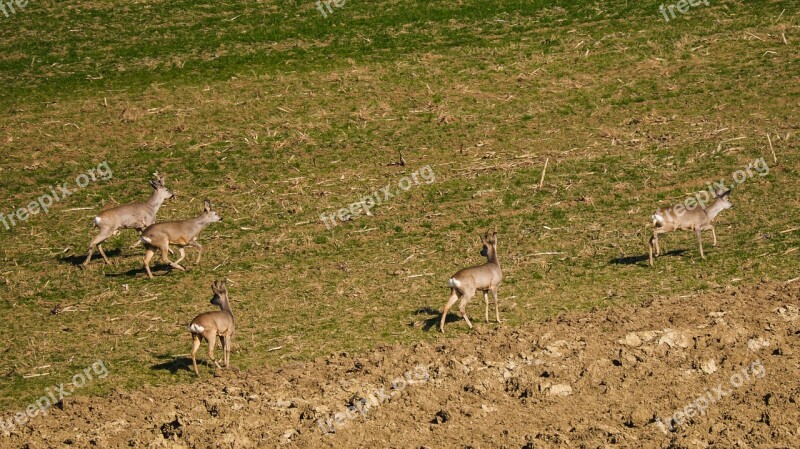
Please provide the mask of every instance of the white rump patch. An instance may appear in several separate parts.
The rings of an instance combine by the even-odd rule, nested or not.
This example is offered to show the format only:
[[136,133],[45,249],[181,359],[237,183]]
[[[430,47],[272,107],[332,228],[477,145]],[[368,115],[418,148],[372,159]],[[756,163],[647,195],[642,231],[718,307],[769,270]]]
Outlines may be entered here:
[[99,226],[101,221],[101,217],[98,216],[94,218],[95,225]]
[[448,283],[450,287],[460,288],[461,284],[458,280],[454,278],[450,278]]
[[652,218],[654,225],[659,224],[663,225],[664,223],[664,217],[660,214],[660,210],[659,212],[657,212],[650,217]]
[[189,326],[189,330],[190,332],[198,334],[203,332],[205,328],[200,325],[195,323],[193,323]]
[[144,243],[149,244],[147,245],[151,244],[152,240],[147,237],[143,236],[140,236],[140,240]]

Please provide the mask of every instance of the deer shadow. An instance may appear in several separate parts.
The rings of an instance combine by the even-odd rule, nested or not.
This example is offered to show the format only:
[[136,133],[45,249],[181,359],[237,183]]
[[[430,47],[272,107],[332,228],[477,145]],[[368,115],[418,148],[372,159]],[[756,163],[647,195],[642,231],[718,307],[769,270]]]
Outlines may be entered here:
[[[85,254],[81,255],[79,254],[63,257],[59,257],[58,260],[60,263],[69,264],[77,267],[81,267],[86,258]],[[114,249],[104,251],[109,258],[109,259],[121,256],[122,251],[119,247]],[[91,260],[90,259],[90,264],[95,263],[99,260],[99,262],[104,264],[102,257],[98,252],[94,253]]]
[[[156,364],[150,367],[151,370],[161,370],[168,371],[172,374],[175,374],[179,371],[186,370],[193,373],[192,361],[190,357],[175,357],[169,354],[163,354],[155,356],[159,359],[166,360],[162,363]],[[206,362],[198,359],[198,364],[203,364]]]
[[[105,273],[106,277],[115,278],[127,277],[134,278],[140,275],[147,277],[147,272],[142,264],[141,268],[133,268],[123,272],[117,273]],[[180,271],[166,264],[157,264],[151,267],[151,271],[155,277],[165,276],[175,270]]]
[[[642,262],[647,262],[649,259],[649,254],[645,254],[640,256],[631,256],[611,259],[609,262],[610,264],[633,265],[638,264]],[[658,257],[673,256],[680,256],[684,254],[687,250],[683,249],[675,250],[664,253]],[[645,267],[649,264],[645,263]]]
[[[441,319],[441,311],[428,306],[417,309],[413,312],[417,315],[423,314],[432,316],[430,318],[426,318],[423,322],[422,329],[428,333],[431,329],[437,329]],[[445,323],[462,320],[460,318],[451,313],[449,313]],[[414,322],[410,325],[413,326]]]

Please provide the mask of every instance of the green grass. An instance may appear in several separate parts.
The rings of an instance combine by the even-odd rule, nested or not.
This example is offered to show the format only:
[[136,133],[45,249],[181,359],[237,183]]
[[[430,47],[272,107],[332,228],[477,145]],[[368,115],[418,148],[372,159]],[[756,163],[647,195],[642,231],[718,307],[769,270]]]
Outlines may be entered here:
[[[227,275],[238,325],[232,362],[242,369],[276,366],[336,352],[443,338],[430,326],[447,298],[446,280],[457,268],[481,262],[477,234],[496,226],[500,234],[499,253],[506,277],[501,293],[502,315],[512,327],[570,310],[641,302],[655,296],[701,292],[718,285],[796,278],[798,232],[798,203],[798,12],[792,1],[716,2],[665,24],[653,2],[412,1],[372,2],[350,0],[325,20],[310,1],[72,3],[32,0],[26,9],[2,21],[0,62],[3,162],[0,166],[0,212],[7,213],[106,160],[114,171],[113,180],[95,182],[8,232],[0,224],[3,292],[0,309],[8,324],[0,342],[5,368],[0,373],[0,409],[13,412],[101,358],[111,372],[80,391],[89,394],[144,385],[196,381],[183,365],[191,343],[185,327],[195,314],[209,309],[211,281]],[[84,272],[75,267],[92,236],[91,219],[103,207],[147,197],[149,173],[164,171],[178,198],[161,209],[161,220],[195,216],[209,197],[226,220],[204,231],[205,260],[188,271],[147,280],[141,272],[142,249],[128,249],[136,236],[129,230],[107,241],[115,265],[106,268],[97,260]],[[717,248],[706,238],[707,260],[701,260],[691,233],[664,236],[663,249],[685,253],[661,258],[652,270],[643,261],[649,214],[743,167],[761,156],[770,163],[769,176],[753,176],[733,191],[736,208],[719,216]],[[433,168],[437,181],[412,187],[365,215],[327,231],[319,218],[399,180],[427,164]],[[463,320],[448,324],[448,337],[465,332]],[[773,163],[765,133],[770,133],[779,163]],[[546,158],[550,161],[542,190],[537,189]],[[401,150],[408,166],[394,166]],[[479,300],[469,310],[479,319]],[[68,311],[49,314],[57,303]]]

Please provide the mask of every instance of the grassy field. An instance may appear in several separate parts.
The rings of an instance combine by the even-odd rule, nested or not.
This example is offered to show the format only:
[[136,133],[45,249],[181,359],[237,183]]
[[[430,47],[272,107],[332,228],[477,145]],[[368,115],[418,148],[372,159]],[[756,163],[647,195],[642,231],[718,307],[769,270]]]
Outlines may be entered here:
[[[8,230],[0,224],[3,334],[0,338],[0,410],[13,412],[99,359],[107,364],[109,376],[83,387],[81,394],[197,380],[186,368],[191,341],[185,326],[197,313],[210,309],[211,281],[228,276],[237,326],[232,363],[242,370],[287,364],[332,353],[443,338],[434,325],[447,296],[446,279],[461,266],[482,262],[477,234],[496,226],[505,281],[501,289],[501,314],[509,327],[544,319],[564,311],[642,302],[657,296],[701,294],[713,286],[798,277],[800,50],[800,9],[793,1],[712,1],[666,23],[655,2],[468,0],[348,2],[324,19],[311,0],[84,2],[30,0],[26,8],[0,20],[0,99],[3,160],[0,171],[0,213],[8,214],[106,160],[114,177],[90,183],[51,208]],[[161,220],[195,216],[209,197],[225,220],[203,232],[204,260],[184,274],[159,268],[155,281],[145,277],[135,232],[125,231],[104,245],[115,264],[106,268],[98,257],[86,271],[77,267],[93,234],[92,217],[103,208],[148,197],[151,172],[167,173],[167,185],[178,194],[158,214]],[[764,157],[770,173],[754,173],[733,190],[734,209],[719,216],[717,248],[706,235],[707,260],[701,260],[692,233],[666,235],[661,246],[672,254],[646,267],[649,215],[720,179],[735,182],[731,174]],[[333,213],[388,185],[395,192],[401,180],[429,165],[436,181],[415,185],[351,221],[327,230],[319,215]],[[470,310],[478,328],[485,328],[480,303],[476,298]],[[460,319],[447,325],[448,337],[467,331]],[[549,161],[542,189],[538,188],[545,160]],[[394,166],[401,152],[407,164]]]

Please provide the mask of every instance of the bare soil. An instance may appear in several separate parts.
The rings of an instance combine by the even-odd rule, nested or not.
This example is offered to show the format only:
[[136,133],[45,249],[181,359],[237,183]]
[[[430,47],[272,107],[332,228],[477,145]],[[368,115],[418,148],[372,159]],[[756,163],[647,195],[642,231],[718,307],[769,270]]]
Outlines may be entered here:
[[[0,437],[0,447],[279,447],[378,447],[565,448],[569,447],[720,448],[796,448],[800,439],[800,345],[800,283],[765,282],[752,286],[730,286],[687,297],[657,297],[640,306],[625,305],[586,313],[569,313],[549,321],[513,328],[485,324],[478,318],[472,333],[429,343],[380,348],[363,355],[336,354],[310,363],[244,372],[218,370],[216,376],[208,365],[201,367],[201,378],[196,384],[141,388],[134,391],[117,391],[106,397],[69,397],[43,417],[38,417],[8,437]],[[362,412],[343,412],[364,397],[372,404]],[[432,310],[427,331],[437,332]],[[466,325],[460,320],[450,320],[448,329]],[[675,415],[680,409],[693,416]]]

